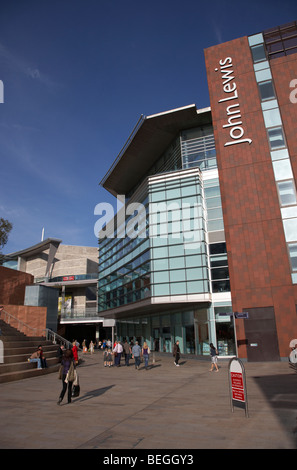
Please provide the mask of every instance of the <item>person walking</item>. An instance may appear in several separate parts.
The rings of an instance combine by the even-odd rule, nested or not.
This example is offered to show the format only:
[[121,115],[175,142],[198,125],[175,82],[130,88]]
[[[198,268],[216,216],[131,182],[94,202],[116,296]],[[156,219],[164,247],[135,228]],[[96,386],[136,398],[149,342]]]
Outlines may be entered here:
[[213,371],[214,367],[216,370],[216,372],[220,372],[219,371],[217,363],[217,359],[218,351],[214,346],[213,343],[210,343],[210,349],[211,363],[211,367],[210,371]]
[[173,355],[175,358],[174,364],[177,366],[179,366],[178,361],[179,363],[180,356],[180,352],[179,341],[178,339],[174,345],[173,354]]
[[75,379],[75,367],[72,350],[68,348],[65,352],[61,362],[59,373],[59,377],[62,381],[62,389],[57,404],[60,405],[63,399],[66,392],[68,385],[68,403],[71,403],[72,390],[72,386]]
[[78,365],[78,349],[75,339],[72,344],[72,351],[74,360],[76,365]]
[[128,366],[129,366],[129,362],[131,354],[131,348],[127,340],[127,338],[124,343],[124,348],[123,346],[125,358],[125,365]]
[[141,349],[138,343],[138,341],[136,341],[134,346],[132,348],[132,358],[136,359],[135,360],[135,368],[138,369],[139,369],[141,358]]
[[115,357],[115,366],[120,367],[120,363],[122,354],[123,352],[123,348],[122,344],[118,341],[116,341],[115,344],[115,346],[113,350]]
[[147,371],[148,365],[150,351],[150,348],[148,346],[146,342],[144,342],[142,349],[142,355],[144,359],[145,364],[145,368]]

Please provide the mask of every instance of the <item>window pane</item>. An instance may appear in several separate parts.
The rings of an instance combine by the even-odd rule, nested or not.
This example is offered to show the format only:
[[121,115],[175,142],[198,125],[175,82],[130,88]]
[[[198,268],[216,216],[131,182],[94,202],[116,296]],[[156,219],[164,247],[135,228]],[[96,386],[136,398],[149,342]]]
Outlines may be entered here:
[[[212,209],[209,209],[208,212],[208,220],[218,219],[223,217],[222,209],[220,208],[216,208]],[[285,179],[284,177],[283,179]]]
[[208,221],[208,230],[211,231],[223,230],[224,228],[223,220],[222,219],[218,219],[216,220]]
[[297,271],[297,244],[290,244],[289,247],[289,252],[292,268],[293,271]]
[[297,45],[297,37],[293,37],[295,38],[291,38],[284,41],[285,48],[289,48],[296,47]]
[[272,109],[264,111],[263,114],[265,125],[266,128],[274,127],[282,124],[279,110],[276,108],[274,109]]
[[184,269],[180,269],[182,270],[171,270],[170,273],[170,282],[178,282],[185,281],[186,279],[186,273]]
[[296,241],[297,237],[297,218],[295,219],[287,219],[283,221],[284,228],[286,241],[288,242],[292,241]]
[[251,47],[251,48],[253,59],[254,62],[258,62],[264,60],[266,60],[266,56],[264,46],[265,45],[262,44]]
[[272,149],[280,148],[281,147],[285,146],[285,143],[282,129],[280,126],[279,128],[269,129],[268,131],[268,135],[271,148]]
[[211,255],[214,255],[223,253],[227,253],[226,248],[226,243],[224,242],[222,243],[218,243],[209,245],[209,250]]
[[282,51],[283,49],[283,44],[280,40],[279,42],[276,42],[269,45],[267,45],[267,49],[269,53],[278,52]]
[[275,95],[273,87],[272,82],[270,79],[269,81],[263,82],[258,84],[260,93],[261,100],[266,100],[275,98]]
[[165,271],[161,272],[155,272],[153,276],[153,282],[156,283],[160,283],[169,282],[169,271]]
[[280,160],[273,162],[273,168],[275,176],[275,180],[277,181],[294,178],[293,177],[290,161],[289,159],[284,159],[286,160]]
[[219,197],[213,197],[215,198],[210,198],[206,199],[206,204],[208,209],[215,207],[220,207],[221,205],[221,198]]
[[249,44],[251,46],[261,43],[263,43],[263,35],[264,34],[261,33],[251,36],[248,38]]
[[293,182],[291,181],[285,181],[287,182],[282,182],[278,183],[279,195],[280,195],[281,203],[282,206],[296,204],[296,197]]
[[170,286],[170,291],[171,295],[179,295],[186,294],[187,292],[186,287],[186,283],[184,282],[179,282],[177,283],[171,283]]
[[259,71],[255,71],[255,74],[256,80],[258,83],[264,81],[273,79],[272,78],[271,72],[269,68],[267,68]]

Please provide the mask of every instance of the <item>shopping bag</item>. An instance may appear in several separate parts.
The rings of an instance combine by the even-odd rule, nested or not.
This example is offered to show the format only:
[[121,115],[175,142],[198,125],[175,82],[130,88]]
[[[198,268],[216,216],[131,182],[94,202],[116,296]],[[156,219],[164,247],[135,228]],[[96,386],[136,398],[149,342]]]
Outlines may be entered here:
[[80,385],[78,384],[79,385],[74,385],[73,388],[72,393],[72,397],[79,397],[80,393]]

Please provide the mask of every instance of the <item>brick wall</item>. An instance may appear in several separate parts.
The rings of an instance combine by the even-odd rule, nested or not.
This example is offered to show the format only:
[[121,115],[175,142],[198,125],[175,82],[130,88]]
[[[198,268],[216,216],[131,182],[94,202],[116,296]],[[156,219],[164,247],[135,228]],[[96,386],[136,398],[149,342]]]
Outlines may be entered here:
[[25,296],[25,287],[34,283],[34,277],[30,274],[0,266],[0,304],[4,304],[23,305]]
[[[25,335],[30,336],[44,336],[44,331],[46,327],[47,311],[47,307],[41,307],[29,306],[4,304],[4,310],[11,315],[16,318],[30,327],[31,328],[24,328],[21,330]],[[8,323],[13,327],[20,329],[20,324],[15,320],[12,317]]]
[[[270,154],[253,67],[248,41],[246,37],[206,49],[205,56],[216,146],[229,265],[233,311],[242,311],[249,308],[274,307],[280,357],[288,356],[290,340],[297,335],[295,330],[296,320],[297,286],[292,285],[290,272],[290,268]],[[280,104],[283,121],[295,175],[297,171],[297,104],[293,105],[289,100],[289,81],[297,76],[297,60],[290,56],[270,62]],[[227,113],[227,108],[229,113],[235,111],[241,115],[237,119],[244,134],[240,139],[232,138],[230,132],[233,126],[223,127],[236,121],[227,121],[233,115]],[[239,341],[239,357],[246,357],[244,321],[237,321],[237,337]],[[245,138],[252,139],[251,143],[238,141]],[[232,67],[221,67],[232,62]],[[224,80],[228,87],[224,90]],[[239,136],[239,128],[234,135]],[[237,94],[237,98],[229,99]],[[224,145],[230,141],[232,145]],[[226,73],[229,69],[233,73]]]

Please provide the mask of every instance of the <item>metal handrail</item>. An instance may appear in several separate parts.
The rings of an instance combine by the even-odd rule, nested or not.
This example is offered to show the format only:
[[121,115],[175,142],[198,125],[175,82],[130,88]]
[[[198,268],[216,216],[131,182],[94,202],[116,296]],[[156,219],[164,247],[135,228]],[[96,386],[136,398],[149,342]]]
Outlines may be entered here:
[[44,330],[46,333],[46,339],[52,342],[55,344],[63,345],[66,349],[71,349],[72,345],[72,343],[68,340],[59,335],[55,332],[47,328]]
[[50,329],[46,328],[34,328],[24,322],[5,310],[0,308],[0,318],[4,316],[3,321],[9,325],[12,319],[17,323],[16,329],[21,332],[25,334],[24,330],[27,329],[32,334],[29,336],[41,336],[46,338],[44,339],[51,341],[55,344],[62,345],[67,348],[71,348],[72,344],[70,341],[62,337],[55,332]]

